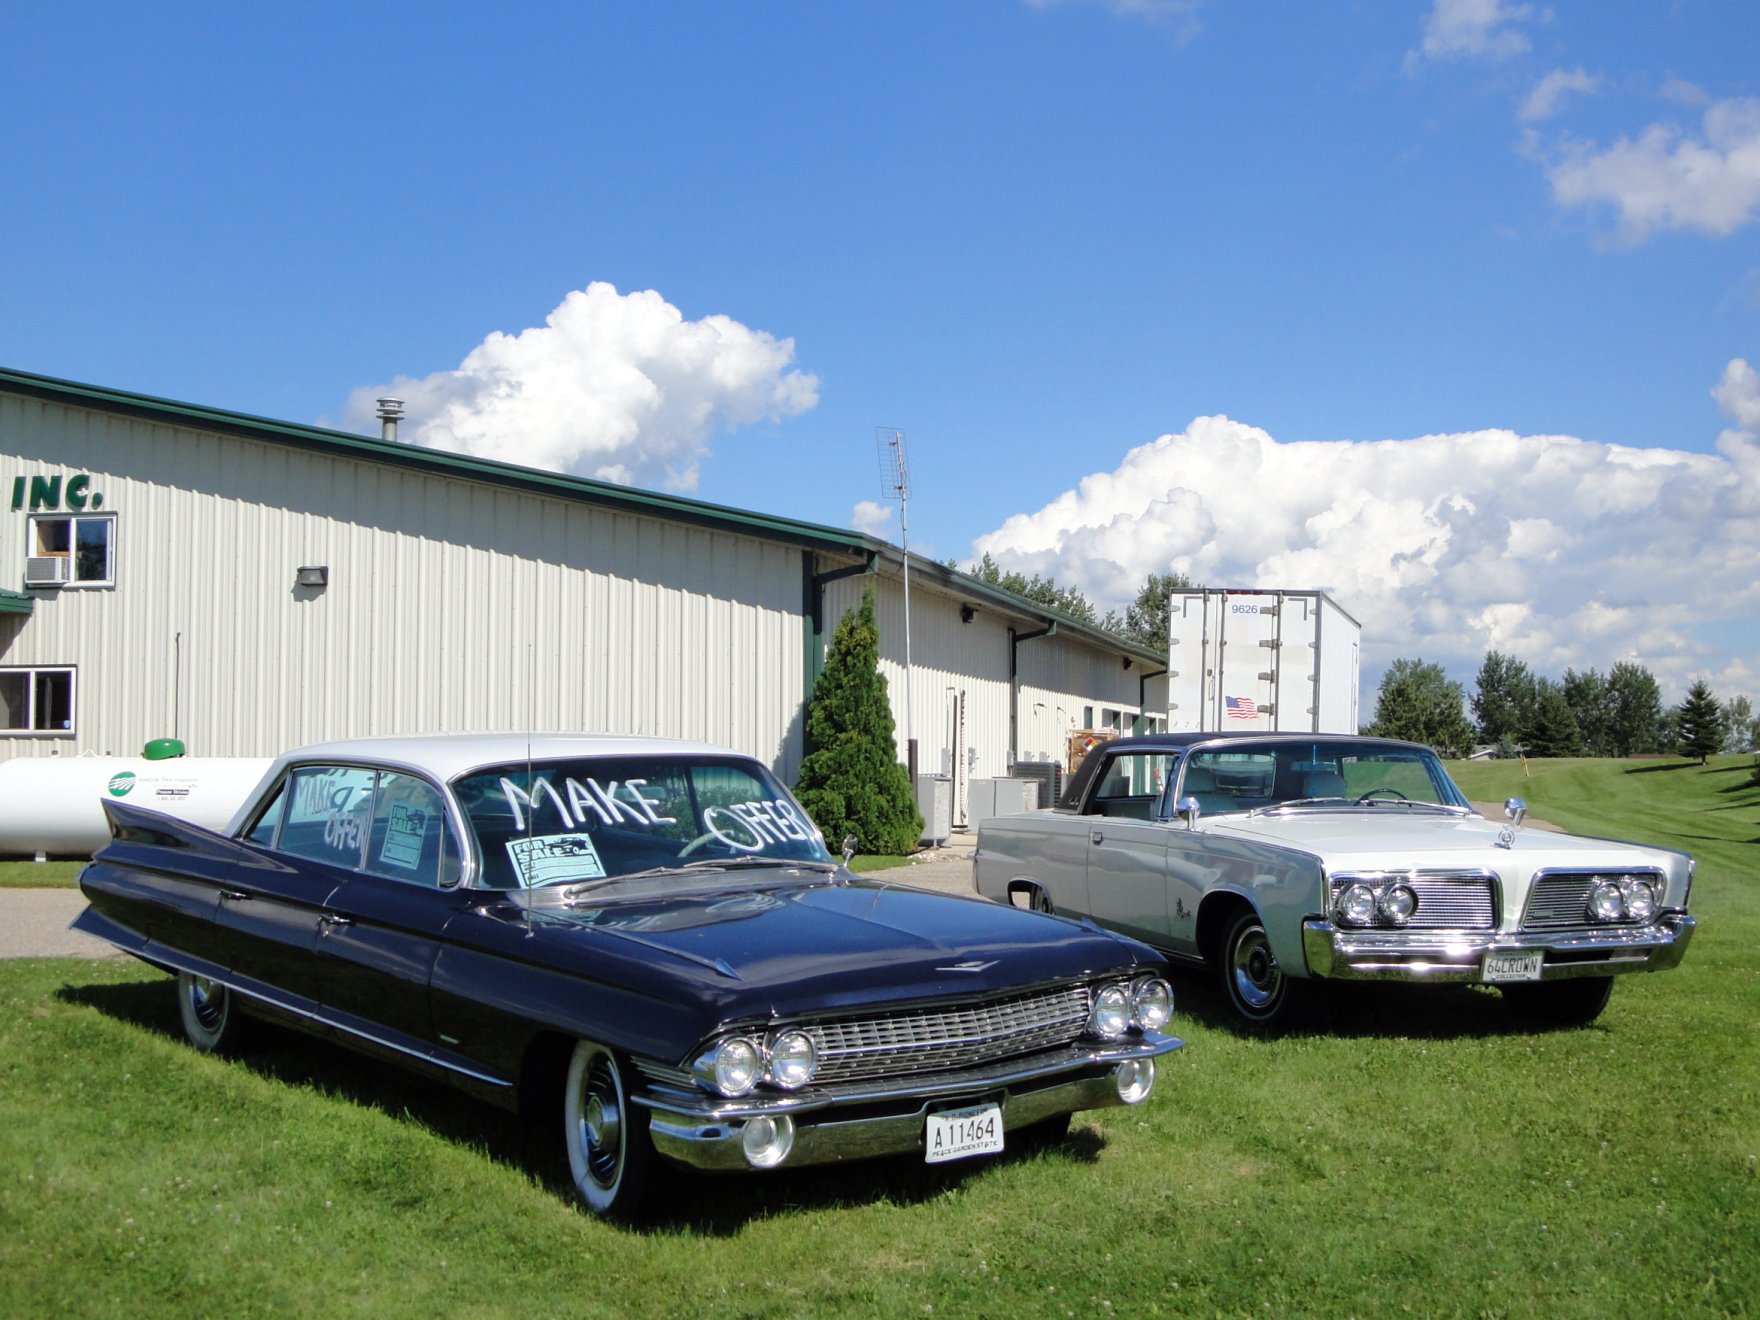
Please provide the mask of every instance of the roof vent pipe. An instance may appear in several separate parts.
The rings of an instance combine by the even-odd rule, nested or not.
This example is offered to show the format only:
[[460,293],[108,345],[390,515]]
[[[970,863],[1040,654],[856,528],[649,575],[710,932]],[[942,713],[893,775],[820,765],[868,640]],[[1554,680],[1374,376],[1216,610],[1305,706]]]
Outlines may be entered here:
[[397,442],[397,424],[403,413],[403,399],[384,397],[377,400],[377,414],[382,424],[382,440],[389,442]]

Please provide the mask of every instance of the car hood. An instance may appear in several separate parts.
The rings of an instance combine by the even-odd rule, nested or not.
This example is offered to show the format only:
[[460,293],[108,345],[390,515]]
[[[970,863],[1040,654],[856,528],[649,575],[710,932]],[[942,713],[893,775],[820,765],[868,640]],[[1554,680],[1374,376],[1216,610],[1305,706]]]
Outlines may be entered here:
[[1564,834],[1531,826],[1513,827],[1481,817],[1407,813],[1401,808],[1375,808],[1361,811],[1297,811],[1278,814],[1213,816],[1204,820],[1201,827],[1219,835],[1295,848],[1318,858],[1329,868],[1404,870],[1436,866],[1531,870],[1554,867],[1664,865],[1672,853],[1643,845]]
[[727,1011],[789,1015],[906,1000],[977,996],[1158,964],[1158,956],[1145,945],[1084,924],[991,903],[876,881],[750,885],[742,875],[740,886],[700,893],[600,901],[601,895],[587,895],[570,907],[543,907],[540,922],[563,940],[613,941],[649,963],[670,954],[668,977],[689,976]]

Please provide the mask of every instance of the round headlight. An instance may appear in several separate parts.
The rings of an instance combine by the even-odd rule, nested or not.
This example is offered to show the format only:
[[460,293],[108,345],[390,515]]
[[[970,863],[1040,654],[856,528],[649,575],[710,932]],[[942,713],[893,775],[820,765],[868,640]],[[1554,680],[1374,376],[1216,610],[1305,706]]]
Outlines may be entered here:
[[806,1032],[799,1030],[785,1030],[773,1037],[769,1044],[769,1077],[776,1085],[785,1089],[796,1089],[807,1084],[813,1077],[817,1064],[817,1054],[815,1042]]
[[1648,921],[1654,916],[1657,908],[1656,889],[1650,880],[1633,878],[1623,881],[1620,887],[1626,916],[1637,921]]
[[1115,1038],[1124,1034],[1130,1026],[1132,1011],[1130,1000],[1125,987],[1114,983],[1101,988],[1096,994],[1089,1022],[1090,1032],[1103,1038]]
[[1336,903],[1336,913],[1339,919],[1349,925],[1364,926],[1373,922],[1376,910],[1376,897],[1374,891],[1369,885],[1360,882],[1348,885],[1341,892]]
[[1619,884],[1609,880],[1603,880],[1596,883],[1591,891],[1588,902],[1588,915],[1595,920],[1605,922],[1618,921],[1625,913],[1624,901]]
[[1133,1018],[1137,1026],[1146,1030],[1157,1030],[1168,1023],[1173,1013],[1173,992],[1170,983],[1158,977],[1148,977],[1137,980],[1132,986],[1131,995],[1133,1007]]
[[712,1073],[715,1087],[725,1095],[738,1096],[749,1092],[756,1084],[762,1074],[762,1055],[757,1045],[751,1040],[741,1037],[733,1037],[721,1042],[713,1052]]
[[1404,926],[1410,921],[1418,906],[1418,899],[1414,890],[1406,884],[1395,884],[1387,888],[1380,897],[1378,909],[1383,919],[1396,926]]

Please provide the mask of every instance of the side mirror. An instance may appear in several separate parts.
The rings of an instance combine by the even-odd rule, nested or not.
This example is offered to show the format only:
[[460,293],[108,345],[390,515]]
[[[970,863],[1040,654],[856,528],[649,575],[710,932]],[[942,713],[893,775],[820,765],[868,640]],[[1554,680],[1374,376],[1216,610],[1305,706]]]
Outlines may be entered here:
[[1187,796],[1178,800],[1176,807],[1176,816],[1187,824],[1188,829],[1195,827],[1201,814],[1201,808],[1196,796]]
[[858,846],[858,837],[853,833],[847,833],[841,841],[841,853],[843,865],[847,866]]
[[1510,797],[1504,804],[1505,816],[1515,825],[1521,825],[1529,809],[1525,800],[1519,797]]

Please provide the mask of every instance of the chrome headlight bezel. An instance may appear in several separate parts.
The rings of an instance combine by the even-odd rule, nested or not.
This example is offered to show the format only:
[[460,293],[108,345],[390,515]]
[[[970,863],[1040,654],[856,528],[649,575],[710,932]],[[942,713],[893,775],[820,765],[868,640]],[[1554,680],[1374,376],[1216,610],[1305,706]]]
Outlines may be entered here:
[[1170,983],[1160,976],[1142,976],[1132,982],[1129,995],[1132,1008],[1132,1021],[1140,1030],[1157,1031],[1169,1023],[1174,1013],[1174,992]]
[[1630,920],[1644,922],[1653,920],[1661,904],[1658,883],[1646,876],[1630,876],[1621,881],[1619,886],[1625,915]]
[[817,1071],[818,1055],[816,1042],[807,1031],[797,1028],[787,1028],[772,1033],[765,1044],[765,1078],[783,1090],[797,1090],[809,1084]]
[[796,1091],[812,1083],[819,1064],[817,1041],[807,1029],[799,1027],[777,1027],[762,1035],[753,1030],[735,1032],[711,1042],[695,1059],[690,1072],[704,1090],[732,1099],[749,1095],[762,1084],[784,1091]]
[[1343,924],[1356,927],[1366,927],[1374,923],[1378,906],[1376,892],[1373,886],[1361,881],[1356,881],[1347,884],[1340,890],[1334,904],[1334,912],[1337,919]]
[[1133,1020],[1132,1003],[1128,985],[1114,982],[1101,985],[1095,989],[1087,1027],[1088,1034],[1107,1040],[1119,1039],[1129,1031]]
[[1586,903],[1586,915],[1592,921],[1605,924],[1618,922],[1626,918],[1626,907],[1621,885],[1614,879],[1607,877],[1597,877],[1591,887]]
[[759,1041],[748,1035],[738,1034],[725,1037],[712,1044],[698,1057],[693,1066],[693,1072],[700,1085],[715,1093],[732,1098],[749,1094],[763,1078],[765,1070],[764,1051]]
[[1382,920],[1395,927],[1402,927],[1408,924],[1416,913],[1419,905],[1417,893],[1408,883],[1394,883],[1385,887],[1378,896],[1376,910]]

